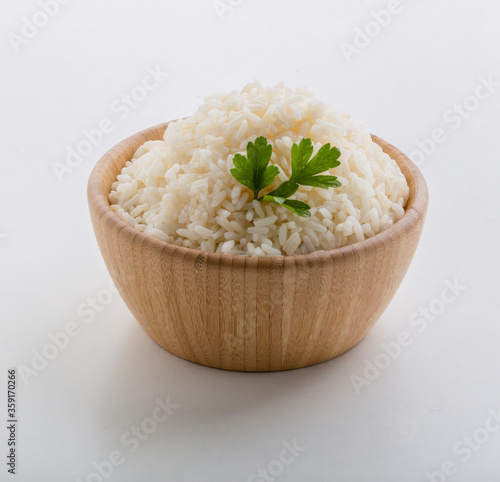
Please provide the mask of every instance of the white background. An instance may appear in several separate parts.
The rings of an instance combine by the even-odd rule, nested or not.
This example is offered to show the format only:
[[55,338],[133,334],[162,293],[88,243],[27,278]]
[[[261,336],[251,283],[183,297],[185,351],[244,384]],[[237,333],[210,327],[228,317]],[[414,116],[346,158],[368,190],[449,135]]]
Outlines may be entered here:
[[[79,334],[35,375],[18,376],[18,476],[8,475],[2,461],[0,481],[98,481],[92,463],[100,463],[118,449],[126,460],[105,481],[202,481],[225,482],[266,480],[251,475],[277,461],[286,441],[304,448],[274,480],[295,482],[350,481],[402,482],[426,481],[450,459],[453,476],[434,476],[434,480],[493,482],[500,481],[500,432],[485,432],[490,410],[500,411],[499,236],[500,5],[497,0],[401,1],[401,9],[378,34],[372,13],[387,8],[387,1],[245,0],[218,15],[212,0],[70,1],[28,40],[19,41],[25,17],[31,20],[42,8],[33,0],[4,4],[1,19],[1,58],[0,261],[1,265],[0,386],[2,420],[6,418],[7,367],[30,367],[35,353],[47,350],[50,335],[62,331],[69,322],[79,327]],[[319,97],[367,124],[368,129],[417,159],[430,188],[430,207],[424,234],[408,274],[389,308],[364,340],[345,355],[317,366],[283,373],[253,374],[227,372],[198,366],[171,355],[153,343],[135,321],[118,295],[109,300],[109,278],[92,232],[86,200],[86,183],[91,169],[103,153],[126,136],[157,123],[192,114],[205,94],[239,88],[255,78],[267,86],[283,79],[292,85],[302,81]],[[86,131],[98,128],[102,118],[110,118],[114,128],[59,182],[53,163],[64,164],[68,147],[75,149]],[[119,439],[134,425],[140,425],[166,397],[179,406],[133,453]],[[381,343],[393,342],[405,331],[414,341],[377,376],[356,391],[352,377],[363,377],[367,363],[383,362]],[[116,110],[120,97],[140,85],[148,67],[170,73],[143,101],[120,117]],[[343,43],[353,44],[357,29],[372,28],[370,44],[348,58],[342,51]],[[418,145],[436,129],[442,129],[440,143],[419,156]],[[439,301],[447,282],[463,285],[453,302]],[[480,101],[472,99],[481,77],[497,79],[492,92],[479,88]],[[82,317],[82,308],[95,296],[107,302]],[[464,435],[480,441],[470,457],[463,450]],[[455,103],[470,106],[465,118],[449,117]],[[7,452],[7,431],[2,427],[0,441],[2,460]],[[424,326],[418,311],[427,309],[434,320]]]

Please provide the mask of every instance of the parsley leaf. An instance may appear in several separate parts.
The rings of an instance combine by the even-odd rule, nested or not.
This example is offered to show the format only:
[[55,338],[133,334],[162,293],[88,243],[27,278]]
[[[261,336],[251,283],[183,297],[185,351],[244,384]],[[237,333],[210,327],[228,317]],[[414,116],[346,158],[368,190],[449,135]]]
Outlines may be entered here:
[[286,200],[283,204],[283,206],[302,217],[311,217],[311,214],[309,210],[310,206],[304,202],[297,200]]
[[313,148],[311,139],[307,138],[303,138],[298,146],[294,143],[291,150],[292,168],[292,179],[301,171],[302,171],[313,152]]
[[281,184],[268,195],[280,197],[287,198],[293,195],[297,191],[299,186],[296,182],[292,181],[286,181]]
[[233,160],[235,168],[229,170],[234,178],[239,182],[252,190],[255,199],[261,202],[270,202],[284,207],[302,217],[311,217],[310,206],[304,202],[287,198],[296,193],[300,185],[305,185],[327,189],[331,187],[338,187],[342,185],[335,176],[320,174],[341,164],[338,160],[341,154],[340,150],[336,147],[331,147],[329,143],[321,147],[315,156],[311,159],[313,151],[312,141],[308,138],[302,139],[299,144],[293,144],[291,151],[292,171],[290,179],[281,183],[278,187],[269,193],[259,198],[260,191],[272,183],[280,171],[278,167],[269,164],[272,153],[272,147],[264,136],[256,138],[255,143],[249,142],[247,146],[247,156],[240,154],[235,154]]
[[[310,139],[302,139],[299,145],[294,144],[292,148],[292,177],[289,179],[303,185],[317,185],[315,184],[310,184],[311,178],[341,164],[338,160],[341,154],[340,150],[336,147],[330,147],[329,143],[322,146],[314,157],[310,160],[313,150]],[[331,181],[338,179],[334,176],[323,175],[322,178],[323,182],[327,181],[326,178],[335,178]],[[329,187],[339,187],[337,186],[326,186]],[[306,180],[306,182],[301,181]]]
[[262,197],[259,201],[271,202],[272,203],[277,204],[286,208],[302,217],[311,217],[311,214],[309,210],[310,206],[304,202],[297,200],[288,200],[283,197],[273,196],[269,194]]
[[315,176],[303,177],[299,180],[301,185],[305,185],[327,189],[330,187],[340,187],[341,183],[337,179],[335,176],[327,175],[317,175]]
[[236,180],[247,187],[252,190],[255,199],[257,199],[260,191],[271,184],[279,173],[279,168],[273,165],[269,166],[270,159],[272,154],[272,147],[264,136],[256,138],[255,143],[249,142],[246,149],[247,157],[238,153],[234,156],[233,161],[235,168],[231,169],[230,172]]

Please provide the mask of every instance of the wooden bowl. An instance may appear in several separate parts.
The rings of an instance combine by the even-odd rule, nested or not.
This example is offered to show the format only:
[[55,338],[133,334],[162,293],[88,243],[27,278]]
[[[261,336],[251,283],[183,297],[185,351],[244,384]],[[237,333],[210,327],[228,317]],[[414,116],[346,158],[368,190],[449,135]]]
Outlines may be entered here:
[[88,185],[88,199],[94,231],[103,257],[111,276],[127,306],[144,329],[154,341],[169,352],[187,360],[206,366],[239,371],[263,372],[293,369],[319,363],[338,356],[354,346],[363,338],[391,301],[407,270],[414,254],[422,231],[428,202],[428,194],[425,180],[414,164],[396,148],[373,135],[373,140],[398,163],[409,184],[410,193],[403,217],[387,230],[361,242],[332,250],[304,255],[256,258],[208,253],[167,243],[138,231],[119,218],[110,208],[108,197],[112,185],[125,163],[131,159],[138,147],[148,140],[162,139],[168,122],[142,131],[122,141],[105,154],[92,171]]

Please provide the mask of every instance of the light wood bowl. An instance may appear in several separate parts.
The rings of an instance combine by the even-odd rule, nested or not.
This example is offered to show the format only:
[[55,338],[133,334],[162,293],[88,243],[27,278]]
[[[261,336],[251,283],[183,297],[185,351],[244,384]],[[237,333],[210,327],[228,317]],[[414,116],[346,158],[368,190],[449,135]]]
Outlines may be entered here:
[[422,231],[428,202],[428,194],[425,180],[414,164],[399,150],[377,137],[372,137],[399,165],[409,184],[410,194],[403,217],[389,229],[369,239],[337,249],[306,255],[256,258],[208,253],[167,243],[138,231],[120,219],[110,208],[108,197],[112,184],[126,162],[130,160],[138,147],[148,140],[161,140],[168,122],[142,131],[122,141],[105,154],[92,171],[88,185],[88,198],[93,227],[104,260],[114,282],[128,307],[143,328],[158,345],[181,358],[206,366],[239,371],[263,372],[294,369],[319,363],[338,356],[353,347],[363,338],[391,301],[407,270],[414,254]]

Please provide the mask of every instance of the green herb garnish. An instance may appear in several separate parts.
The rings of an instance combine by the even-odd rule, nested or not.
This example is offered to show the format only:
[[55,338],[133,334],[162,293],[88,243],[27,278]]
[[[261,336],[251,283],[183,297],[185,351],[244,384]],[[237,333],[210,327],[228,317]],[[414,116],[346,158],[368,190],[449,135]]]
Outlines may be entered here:
[[290,178],[282,183],[274,190],[260,197],[259,192],[270,185],[279,173],[279,168],[273,164],[269,165],[272,153],[272,147],[266,138],[262,136],[256,139],[255,143],[249,142],[246,149],[248,155],[235,154],[233,161],[235,168],[229,170],[234,178],[252,191],[255,199],[261,202],[270,202],[284,207],[302,217],[311,217],[310,206],[302,201],[289,199],[298,189],[300,185],[304,185],[323,188],[338,187],[342,185],[335,176],[319,174],[341,164],[338,160],[341,154],[340,150],[336,147],[331,147],[329,143],[321,147],[315,156],[311,159],[313,148],[311,139],[307,138],[301,140],[299,145],[293,144],[291,151],[292,171]]

